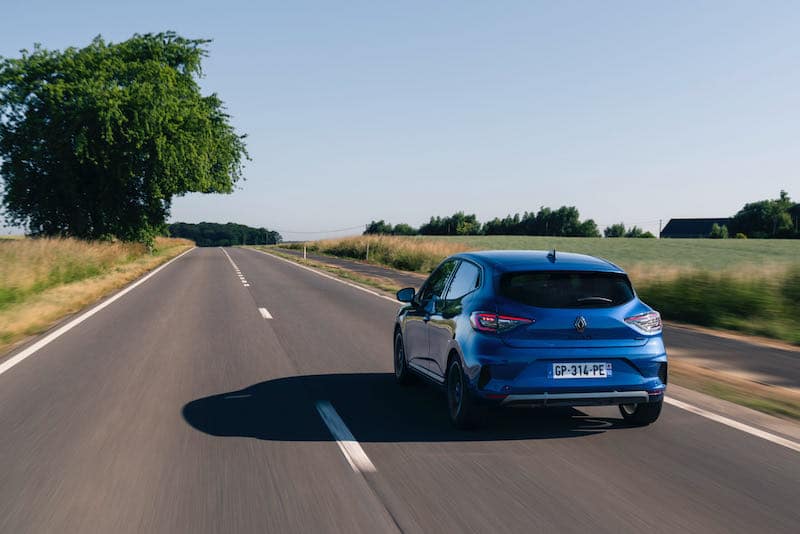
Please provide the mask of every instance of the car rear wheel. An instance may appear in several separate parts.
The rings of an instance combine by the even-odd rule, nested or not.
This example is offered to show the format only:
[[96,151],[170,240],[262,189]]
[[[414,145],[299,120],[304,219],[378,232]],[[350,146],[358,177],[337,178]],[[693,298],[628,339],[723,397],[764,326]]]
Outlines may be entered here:
[[476,427],[482,422],[483,414],[483,410],[481,406],[477,405],[466,386],[466,380],[462,368],[458,359],[453,359],[448,369],[447,382],[446,386],[447,396],[448,411],[451,422],[456,428],[463,429],[468,429]]
[[619,409],[622,416],[625,421],[633,425],[642,426],[648,425],[656,421],[660,414],[664,400],[659,400],[661,401],[636,404],[623,404],[619,405]]
[[394,368],[396,381],[402,385],[407,385],[411,382],[413,378],[407,364],[406,355],[404,349],[404,345],[401,332],[398,331],[395,336],[394,349]]

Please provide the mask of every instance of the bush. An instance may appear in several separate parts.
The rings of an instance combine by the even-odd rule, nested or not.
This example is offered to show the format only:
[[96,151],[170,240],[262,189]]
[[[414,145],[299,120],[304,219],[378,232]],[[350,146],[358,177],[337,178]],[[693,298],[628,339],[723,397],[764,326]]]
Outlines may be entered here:
[[726,239],[729,237],[729,233],[728,229],[726,225],[719,226],[717,223],[713,223],[711,231],[708,238],[717,239]]
[[728,274],[712,274],[705,271],[680,275],[672,280],[660,281],[644,287],[640,291],[644,300],[660,311],[664,317],[709,326],[718,325],[723,317],[745,318],[764,314],[769,309],[771,293],[763,283],[736,279]]
[[700,325],[733,329],[783,339],[790,342],[800,343],[800,322],[793,312],[800,300],[800,266],[795,266],[777,280],[771,275],[762,274],[755,278],[748,278],[729,273],[714,273],[702,271],[681,274],[672,279],[643,284],[638,291],[642,299],[659,311],[665,319],[671,319]]
[[746,234],[739,232],[735,235],[736,240],[737,239],[746,239],[748,238]]

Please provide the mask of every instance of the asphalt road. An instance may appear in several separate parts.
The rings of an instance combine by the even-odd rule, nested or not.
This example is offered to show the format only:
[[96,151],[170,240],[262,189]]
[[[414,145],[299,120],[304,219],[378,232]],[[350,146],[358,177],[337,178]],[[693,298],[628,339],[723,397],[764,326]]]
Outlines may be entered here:
[[[480,432],[459,432],[448,427],[442,395],[427,387],[398,388],[391,377],[391,340],[394,303],[249,249],[217,249],[194,249],[110,305],[0,375],[0,532],[383,532],[387,531],[596,532],[796,532],[800,519],[800,453],[669,405],[653,427],[626,428],[613,408],[549,411],[518,410],[506,413]],[[321,414],[331,423],[331,409],[358,442],[336,443]]]

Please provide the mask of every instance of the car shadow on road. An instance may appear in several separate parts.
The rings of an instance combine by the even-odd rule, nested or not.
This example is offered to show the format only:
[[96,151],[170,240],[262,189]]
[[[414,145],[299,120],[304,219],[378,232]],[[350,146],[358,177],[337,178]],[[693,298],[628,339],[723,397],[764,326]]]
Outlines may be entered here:
[[443,394],[434,387],[420,384],[404,387],[397,385],[391,373],[362,373],[295,376],[261,382],[244,389],[197,399],[185,405],[182,412],[184,419],[197,430],[215,436],[238,436],[281,441],[329,441],[333,439],[316,410],[316,402],[329,400],[359,442],[437,442],[548,439],[580,437],[626,427],[621,419],[587,416],[577,409],[565,408],[492,410],[485,424],[480,429],[467,432],[454,429],[448,421]]

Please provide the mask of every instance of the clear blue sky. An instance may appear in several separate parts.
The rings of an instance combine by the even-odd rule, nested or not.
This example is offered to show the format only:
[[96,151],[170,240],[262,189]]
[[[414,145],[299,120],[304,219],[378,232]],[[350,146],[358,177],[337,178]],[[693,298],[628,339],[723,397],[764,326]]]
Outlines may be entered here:
[[251,157],[241,189],[229,196],[189,195],[174,201],[172,220],[236,222],[279,229],[288,239],[323,235],[293,233],[354,227],[374,219],[421,224],[431,215],[463,210],[476,213],[481,220],[545,206],[575,205],[602,226],[620,221],[656,230],[659,218],[731,215],[747,201],[775,197],[782,188],[800,200],[800,5],[796,2],[554,2],[515,1],[337,2],[141,1],[136,2],[3,0],[0,55],[11,56],[38,41],[50,49],[87,44],[97,33],[114,42],[138,33],[174,30],[188,37],[213,38],[202,87],[223,97],[239,131],[247,133]]

